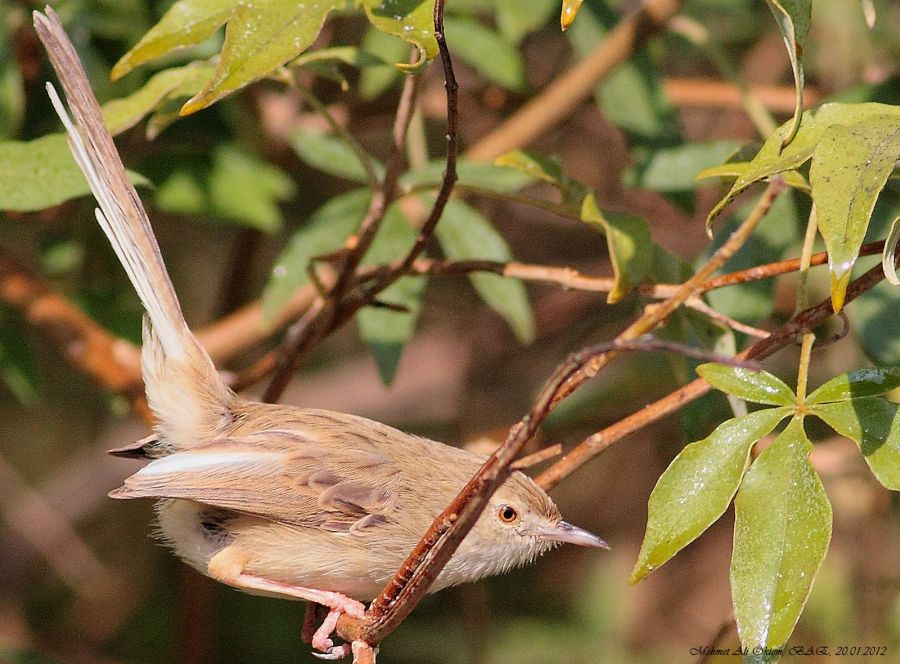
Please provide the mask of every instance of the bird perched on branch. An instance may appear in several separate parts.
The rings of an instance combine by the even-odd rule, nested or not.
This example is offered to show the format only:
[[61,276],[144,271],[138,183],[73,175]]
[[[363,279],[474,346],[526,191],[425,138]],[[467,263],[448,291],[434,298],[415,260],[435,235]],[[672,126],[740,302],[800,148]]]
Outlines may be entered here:
[[[361,617],[366,609],[361,602],[379,594],[438,515],[482,465],[484,458],[463,450],[411,435],[359,416],[245,401],[228,388],[186,323],[146,213],[126,173],[79,60],[54,11],[34,14],[36,29],[51,57],[74,117],[74,124],[52,85],[47,90],[66,129],[71,149],[99,204],[96,216],[146,309],[143,336],[142,369],[149,406],[157,418],[153,436],[112,452],[151,460],[110,495],[115,498],[156,498],[160,536],[184,561],[206,575],[247,592],[312,601],[330,609],[327,619],[311,637],[312,645],[330,659],[348,654],[349,645],[335,646],[329,637],[341,612]],[[431,591],[498,573],[526,563],[561,542],[605,548],[602,539],[564,522],[552,500],[528,477],[516,471],[495,493],[484,513],[431,586]]]

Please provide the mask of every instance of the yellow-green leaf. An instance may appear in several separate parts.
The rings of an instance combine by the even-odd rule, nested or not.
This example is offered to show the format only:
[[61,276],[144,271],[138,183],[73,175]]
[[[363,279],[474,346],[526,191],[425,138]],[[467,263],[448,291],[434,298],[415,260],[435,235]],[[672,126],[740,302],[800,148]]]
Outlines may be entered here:
[[494,161],[495,165],[515,170],[525,174],[531,178],[549,183],[559,190],[564,204],[574,203],[579,204],[584,198],[587,192],[585,186],[570,178],[564,171],[558,159],[534,152],[516,149],[497,157]]
[[803,104],[804,75],[801,59],[804,43],[810,26],[811,16],[812,0],[766,0],[769,7],[775,17],[787,48],[795,83],[796,94],[795,109],[791,126],[782,140],[782,147],[786,146],[795,136],[800,124]]
[[614,272],[614,285],[607,298],[608,303],[615,303],[624,297],[628,291],[642,281],[650,269],[654,251],[654,247],[648,225],[644,219],[635,215],[603,212],[598,208],[594,194],[590,193],[583,199],[581,210],[581,219],[604,232]]
[[215,67],[207,63],[193,63],[186,66],[164,70],[154,75],[139,90],[125,97],[107,102],[103,107],[104,120],[111,133],[115,135],[134,126],[145,116],[155,110],[167,100],[192,96],[204,87],[212,77]]
[[834,125],[826,128],[816,147],[810,170],[810,181],[818,217],[818,224],[828,252],[832,286],[832,301],[835,312],[842,308],[846,288],[852,268],[856,261],[876,202],[900,155],[900,114],[892,113],[872,117],[851,125]]
[[145,34],[143,38],[116,63],[111,72],[111,77],[115,80],[125,75],[138,66],[166,55],[176,50],[197,44],[208,38],[237,12],[241,0],[179,0],[166,12],[158,23]]
[[219,65],[209,84],[183,106],[182,113],[187,114],[203,109],[227,95],[265,76],[306,50],[316,38],[328,14],[332,11],[346,6],[346,0],[265,0],[252,4],[241,4],[229,17]]
[[784,123],[769,137],[743,173],[741,173],[726,196],[712,209],[707,219],[707,226],[735,196],[753,184],[776,174],[798,168],[811,158],[824,132],[830,127],[837,125],[851,125],[864,122],[871,118],[886,116],[900,118],[900,107],[877,103],[848,104],[844,103],[831,103],[822,106],[814,111],[808,111],[803,114],[800,127],[792,141],[782,149],[782,142],[791,130],[792,122]]
[[745,476],[735,500],[735,525],[731,577],[734,613],[742,646],[752,654],[745,661],[766,662],[778,659],[770,653],[782,647],[790,636],[806,602],[816,574],[827,552],[831,537],[832,511],[820,479],[808,461],[808,455],[812,448],[799,419],[795,419],[755,461]]
[[561,29],[564,31],[570,27],[573,22],[584,0],[563,0],[562,5],[560,20]]
[[[0,142],[0,210],[10,210],[23,212],[44,209],[91,192],[88,183],[72,157],[65,134],[50,134],[31,141],[10,141]],[[147,185],[147,180],[141,176],[129,171],[128,176],[134,184]]]
[[724,513],[737,490],[745,470],[750,449],[754,443],[772,431],[779,422],[790,414],[789,408],[773,408],[759,411],[723,422],[708,438],[687,445],[672,462],[659,479],[649,499],[647,528],[638,558],[628,582],[635,583],[666,562],[685,546],[694,540]]
[[412,64],[397,64],[400,68],[412,72],[418,70],[437,55],[438,47],[434,32],[434,0],[362,0],[363,7],[370,22],[379,31],[402,38],[417,48],[420,55],[419,61]]
[[[705,169],[696,175],[694,179],[698,180],[710,178],[737,178],[742,177],[749,167],[750,162],[728,162],[723,164]],[[781,172],[780,175],[786,184],[807,194],[812,190],[806,178],[802,174],[795,170]]]

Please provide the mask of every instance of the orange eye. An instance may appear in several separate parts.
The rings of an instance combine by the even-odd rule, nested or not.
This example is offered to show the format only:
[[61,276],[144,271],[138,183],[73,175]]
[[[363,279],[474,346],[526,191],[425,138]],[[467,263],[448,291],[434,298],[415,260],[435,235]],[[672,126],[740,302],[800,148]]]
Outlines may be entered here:
[[508,505],[502,505],[498,510],[497,515],[501,522],[508,524],[516,522],[519,517],[517,510]]

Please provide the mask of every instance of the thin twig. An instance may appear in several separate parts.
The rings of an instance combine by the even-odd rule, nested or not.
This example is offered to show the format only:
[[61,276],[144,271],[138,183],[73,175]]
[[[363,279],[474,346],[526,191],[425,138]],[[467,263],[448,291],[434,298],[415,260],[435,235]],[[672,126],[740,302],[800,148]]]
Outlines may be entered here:
[[455,76],[452,60],[443,31],[443,22],[444,2],[439,0],[435,3],[434,14],[435,36],[438,44],[444,76],[444,82],[447,104],[447,130],[446,134],[447,148],[445,167],[440,187],[428,217],[420,229],[413,245],[398,266],[379,279],[362,293],[363,299],[370,299],[409,272],[410,268],[426,247],[432,236],[450,198],[458,178],[457,170],[458,150],[458,86]]
[[[633,340],[651,332],[659,325],[665,322],[684,302],[696,296],[699,288],[710,276],[730,259],[749,238],[758,224],[767,213],[778,194],[785,188],[784,181],[777,179],[770,183],[748,216],[723,244],[692,277],[679,286],[669,298],[658,304],[647,307],[644,314],[635,321],[616,337],[619,342]],[[615,358],[615,350],[605,354],[597,355],[583,370],[572,377],[566,390],[561,390],[558,398],[563,399],[584,382],[588,380]]]
[[[356,270],[377,234],[388,208],[396,197],[397,183],[402,169],[405,138],[414,107],[418,88],[418,77],[408,76],[405,81],[392,131],[392,142],[384,176],[379,186],[373,193],[369,207],[357,233],[348,237],[344,247],[343,262],[339,265],[337,277],[316,318],[295,326],[282,345],[274,374],[263,396],[264,401],[273,402],[278,400],[292,377],[316,343],[349,318],[363,303],[352,303],[348,306],[344,299],[348,289],[355,281]],[[378,291],[371,294],[370,301],[377,295]]]
[[740,322],[716,310],[699,298],[690,298],[685,302],[685,306],[689,307],[715,321],[720,323],[729,328],[756,338],[764,338],[768,336],[769,332]]

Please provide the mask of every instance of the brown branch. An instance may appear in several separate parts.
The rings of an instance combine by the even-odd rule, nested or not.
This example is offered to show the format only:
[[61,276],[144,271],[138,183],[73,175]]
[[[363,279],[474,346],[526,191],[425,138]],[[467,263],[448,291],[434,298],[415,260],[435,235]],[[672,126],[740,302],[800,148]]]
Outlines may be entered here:
[[[680,107],[691,106],[710,108],[741,109],[745,107],[741,89],[733,83],[716,79],[690,78],[666,78],[663,82],[663,88],[668,99],[673,104]],[[770,112],[789,115],[793,114],[796,98],[796,91],[793,86],[781,85],[749,85],[748,89]],[[804,86],[804,107],[814,107],[820,102],[822,95],[819,91],[809,86]]]
[[527,145],[572,112],[593,93],[594,87],[654,34],[662,29],[683,3],[676,0],[645,0],[637,11],[621,20],[592,53],[548,86],[503,123],[469,149],[464,156],[474,160],[490,160],[514,148]]
[[370,299],[409,272],[411,267],[424,250],[431,238],[450,198],[458,178],[457,170],[458,150],[458,84],[456,80],[451,56],[445,40],[443,22],[444,2],[439,0],[435,3],[434,14],[434,27],[443,69],[447,108],[447,130],[446,134],[447,148],[445,168],[439,190],[428,217],[420,229],[415,242],[399,265],[390,271],[373,285],[364,290],[363,297]]
[[78,370],[92,378],[109,390],[122,394],[128,399],[134,411],[149,422],[152,418],[144,398],[140,375],[139,351],[130,343],[111,334],[40,280],[6,255],[0,253],[0,301],[20,312],[27,321],[55,344],[68,362]]
[[392,142],[381,186],[373,194],[367,211],[357,232],[346,239],[334,284],[324,298],[324,303],[314,318],[301,321],[291,329],[282,345],[276,360],[274,374],[263,396],[263,401],[274,402],[279,399],[291,378],[316,344],[323,338],[350,318],[355,311],[374,298],[374,292],[369,300],[355,303],[347,303],[344,296],[355,281],[356,270],[377,234],[389,206],[396,198],[398,180],[402,169],[405,138],[415,105],[418,87],[418,76],[408,76],[405,80],[392,130]]
[[764,338],[768,336],[769,332],[738,321],[722,313],[717,311],[698,297],[688,299],[685,303],[685,306],[689,307],[726,327],[753,337]]
[[[670,297],[658,304],[648,306],[640,317],[615,338],[620,342],[633,340],[651,332],[658,326],[663,323],[685,302],[696,296],[699,288],[709,277],[732,257],[748,239],[758,224],[767,213],[776,197],[786,186],[780,178],[770,183],[748,216],[726,241],[691,278],[678,287]],[[559,399],[565,399],[575,389],[594,376],[615,358],[616,351],[595,356],[578,374],[573,376],[566,388],[560,392]]]
[[[508,262],[484,260],[452,260],[429,258],[419,258],[410,266],[409,273],[434,277],[467,275],[474,272],[488,272],[524,281],[557,285],[570,290],[607,293],[614,287],[614,279],[610,277],[584,275],[573,268],[520,263],[515,261]],[[793,258],[762,265],[709,278],[697,288],[697,293],[701,294],[719,288],[766,279],[797,271],[800,265],[800,258]],[[671,297],[680,288],[681,284],[641,284],[634,289],[637,294],[662,299]],[[376,278],[386,271],[396,269],[399,263],[388,265],[373,266],[359,270],[358,276],[361,281]],[[884,240],[862,245],[859,256],[882,254]],[[827,252],[813,254],[811,266],[827,265],[828,257]]]
[[[711,387],[705,380],[698,378],[678,390],[590,436],[536,478],[539,485],[546,490],[550,490],[588,461],[622,438],[675,411],[709,391]],[[762,360],[794,342],[805,332],[816,328],[834,314],[830,296],[817,305],[799,313],[774,331],[765,339],[759,341],[736,357],[743,359]],[[882,268],[879,264],[868,271],[849,285],[845,302],[850,302],[879,283],[885,277]],[[900,264],[900,256],[895,260]]]

